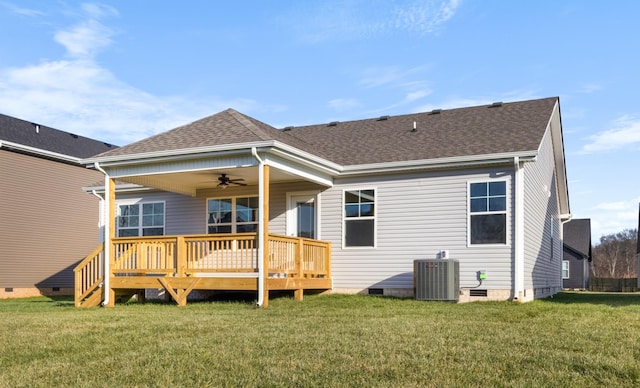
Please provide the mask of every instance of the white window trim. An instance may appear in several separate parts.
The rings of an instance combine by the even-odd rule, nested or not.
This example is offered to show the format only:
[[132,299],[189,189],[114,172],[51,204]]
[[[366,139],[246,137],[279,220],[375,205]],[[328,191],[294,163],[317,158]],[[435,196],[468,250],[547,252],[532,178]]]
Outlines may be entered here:
[[[363,187],[358,187],[346,188],[342,190],[341,200],[340,204],[342,209],[341,214],[342,221],[341,225],[342,229],[342,249],[351,250],[368,250],[377,248],[377,230],[378,226],[377,217],[379,212],[378,193],[378,187],[365,186]],[[346,218],[345,204],[346,192],[351,191],[364,191],[366,190],[374,190],[374,216],[364,217],[358,217],[357,219],[372,219],[374,222],[374,242],[373,246],[346,246],[346,223],[347,219],[353,220],[357,218],[350,217]]]
[[[135,237],[149,237],[147,236],[143,236],[143,227],[142,216],[143,218],[142,206],[145,204],[151,204],[162,203],[164,208],[163,217],[163,222],[162,226],[163,230],[163,236],[166,235],[166,222],[167,206],[165,200],[156,200],[142,201],[139,199],[127,199],[116,201],[116,214],[115,218],[116,234],[115,232],[117,238],[121,229],[118,222],[120,215],[120,206],[126,205],[124,206],[139,205],[139,220],[138,231],[139,235]],[[121,228],[124,229],[134,229],[132,228]],[[157,228],[159,226],[153,226]]]
[[[511,212],[512,214],[511,204],[513,197],[512,188],[510,184],[510,179],[506,178],[496,179],[487,178],[483,179],[476,179],[467,181],[466,201],[467,207],[467,247],[471,247],[476,248],[485,247],[489,248],[494,247],[507,247],[511,246]],[[471,213],[471,201],[470,190],[471,184],[478,183],[486,183],[488,182],[505,182],[506,209],[503,211],[499,211],[476,213]],[[471,244],[471,218],[472,214],[481,214],[485,215],[494,214],[502,214],[506,213],[505,238],[506,243],[478,244]]]
[[[562,269],[561,271],[563,281],[565,279],[569,279],[570,277],[570,261],[567,260],[563,260],[562,263]],[[567,275],[566,277],[564,276],[565,268],[565,262],[566,264],[566,271]]]
[[321,240],[321,202],[321,193],[317,191],[297,191],[293,192],[286,192],[286,210],[285,223],[286,221],[285,230],[289,236],[293,231],[293,227],[291,226],[295,224],[294,214],[291,202],[291,197],[304,196],[314,196],[314,201],[316,213],[315,225],[316,231],[316,239]]
[[[237,234],[237,224],[235,215],[236,211],[236,202],[237,198],[259,198],[259,195],[236,195],[234,196],[227,196],[207,197],[205,201],[205,234],[209,234],[208,211],[208,201],[211,200],[232,199],[232,213],[233,215],[231,225],[231,232],[227,234]],[[242,225],[254,224],[259,225],[260,223],[260,213],[258,214],[256,222],[248,223],[243,223]],[[258,212],[259,213],[259,208],[257,208]],[[257,234],[257,228],[256,231]]]

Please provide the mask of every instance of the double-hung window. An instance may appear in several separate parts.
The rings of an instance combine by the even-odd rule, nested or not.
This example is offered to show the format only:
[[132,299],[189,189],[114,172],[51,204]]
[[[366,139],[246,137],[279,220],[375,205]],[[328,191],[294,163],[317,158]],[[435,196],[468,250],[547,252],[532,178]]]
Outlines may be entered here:
[[149,236],[164,235],[165,215],[165,206],[164,202],[154,202],[150,203],[122,204],[118,206],[117,225],[117,235],[120,237],[143,236]]
[[562,279],[569,279],[569,264],[570,262],[566,260],[563,260],[562,263]]
[[370,189],[368,190],[349,190],[344,192],[344,245],[347,247],[373,247],[375,244],[375,190]]
[[207,202],[207,232],[213,234],[218,233],[233,233],[256,232],[258,228],[258,197],[235,197],[231,198],[223,198],[209,199]]
[[469,184],[469,240],[470,244],[506,244],[507,230],[507,210],[506,181],[488,181],[486,182],[477,182]]

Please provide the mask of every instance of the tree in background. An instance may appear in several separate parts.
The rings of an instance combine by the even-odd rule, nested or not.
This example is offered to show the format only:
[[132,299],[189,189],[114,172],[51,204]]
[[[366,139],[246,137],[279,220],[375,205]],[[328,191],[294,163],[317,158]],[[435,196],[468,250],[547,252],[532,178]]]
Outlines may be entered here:
[[637,258],[636,253],[637,249],[638,229],[626,229],[621,232],[601,236],[599,244],[594,247],[593,252],[593,260],[591,266],[593,276],[600,278],[634,278],[638,276],[637,271]]

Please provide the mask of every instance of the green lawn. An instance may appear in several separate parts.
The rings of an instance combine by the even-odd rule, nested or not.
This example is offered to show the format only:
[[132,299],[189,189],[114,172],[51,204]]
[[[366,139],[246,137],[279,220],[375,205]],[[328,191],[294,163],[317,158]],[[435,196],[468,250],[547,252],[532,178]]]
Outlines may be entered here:
[[306,296],[304,303],[288,298],[271,299],[269,308],[256,309],[251,301],[191,303],[184,308],[169,304],[118,305],[114,308],[75,309],[70,299],[41,298],[0,301],[0,387],[39,386],[216,386],[338,387],[343,386],[403,387],[420,386],[500,386],[625,387],[640,386],[640,294],[609,294],[565,293],[550,299],[524,304],[497,302],[454,304],[362,296]]

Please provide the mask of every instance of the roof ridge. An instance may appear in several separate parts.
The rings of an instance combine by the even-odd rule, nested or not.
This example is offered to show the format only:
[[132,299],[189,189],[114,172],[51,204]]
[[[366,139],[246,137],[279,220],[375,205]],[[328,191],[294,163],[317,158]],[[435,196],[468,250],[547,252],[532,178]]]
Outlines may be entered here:
[[[274,137],[267,134],[247,116],[231,108],[227,109],[227,111],[232,117],[252,133],[257,136],[262,140],[274,140]],[[276,129],[268,125],[263,123],[263,124],[268,126],[276,130]]]

